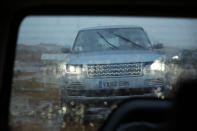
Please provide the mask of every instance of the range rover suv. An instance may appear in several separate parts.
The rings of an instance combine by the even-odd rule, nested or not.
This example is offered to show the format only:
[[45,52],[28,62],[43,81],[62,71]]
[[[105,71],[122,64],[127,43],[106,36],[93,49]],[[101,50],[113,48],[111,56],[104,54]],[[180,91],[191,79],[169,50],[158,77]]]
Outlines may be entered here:
[[[165,79],[165,64],[163,61],[164,56],[152,49],[152,45],[146,33],[142,27],[134,26],[109,26],[105,27],[100,27],[88,28],[80,30],[68,55],[66,61],[66,71],[64,79],[66,85],[62,88],[61,95],[62,103],[66,103],[67,108],[68,108],[74,105],[81,105],[78,103],[84,104],[83,109],[86,108],[85,112],[89,112],[85,115],[94,114],[98,115],[91,118],[102,117],[110,109],[119,102],[128,98],[140,96],[161,96],[164,91],[169,89],[168,83]],[[69,49],[64,49],[66,53]],[[99,116],[98,114],[103,114]],[[87,118],[90,119],[90,116]]]

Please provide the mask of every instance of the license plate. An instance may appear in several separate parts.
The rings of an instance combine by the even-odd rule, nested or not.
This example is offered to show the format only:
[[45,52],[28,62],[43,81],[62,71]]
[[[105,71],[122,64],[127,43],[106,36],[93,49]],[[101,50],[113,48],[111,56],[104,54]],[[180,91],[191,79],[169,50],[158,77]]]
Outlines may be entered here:
[[129,82],[127,81],[99,81],[99,88],[109,88],[122,87],[128,87],[129,86]]

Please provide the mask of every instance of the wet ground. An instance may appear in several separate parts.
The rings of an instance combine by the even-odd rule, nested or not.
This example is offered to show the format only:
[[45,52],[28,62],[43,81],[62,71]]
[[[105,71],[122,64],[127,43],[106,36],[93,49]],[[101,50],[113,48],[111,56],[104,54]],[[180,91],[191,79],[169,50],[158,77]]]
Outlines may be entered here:
[[[60,48],[53,45],[41,45],[29,47],[22,45],[18,46],[15,64],[13,81],[12,86],[12,93],[10,107],[10,120],[9,125],[13,131],[36,131],[54,131],[58,130],[75,131],[91,131],[98,130],[101,124],[96,122],[91,121],[85,123],[80,121],[79,117],[74,118],[77,122],[73,124],[69,119],[65,120],[65,115],[68,111],[67,107],[62,106],[60,97],[61,93],[60,91],[62,86],[64,85],[62,78],[63,74],[61,69],[62,63],[61,61],[45,61],[41,60],[41,55],[44,53],[59,53]],[[180,68],[175,68],[179,70],[175,71],[173,68],[173,71],[169,76],[171,80],[176,81],[177,79],[177,74],[180,74]],[[186,69],[184,75],[191,77],[191,73],[187,70]],[[78,111],[79,116],[83,115],[84,112]],[[192,69],[190,72],[195,72]],[[52,48],[45,48],[46,46]],[[172,75],[174,79],[176,80],[172,79]]]
[[[47,130],[54,131],[59,130],[63,131],[64,130],[69,131],[90,130],[96,130],[100,127],[94,123],[90,122],[85,124],[79,123],[72,124],[68,121],[64,121],[64,115],[66,111],[66,109],[62,108],[60,105],[60,92],[59,88],[47,88],[43,89],[37,87],[36,89],[34,88],[30,88],[26,89],[22,88],[14,88],[12,92],[11,104],[10,111],[10,125],[12,130],[17,131],[25,131],[27,130],[32,131],[36,130],[43,131]],[[23,81],[24,85],[26,86],[32,82]],[[34,82],[35,85],[42,85],[42,83],[36,83]],[[20,81],[16,81],[18,82],[23,83]]]
[[[29,46],[20,45],[18,46],[16,58],[15,63],[14,74],[12,86],[12,90],[10,108],[10,120],[9,124],[11,129],[14,131],[36,131],[34,130],[41,131],[55,131],[59,130],[74,131],[84,130],[89,131],[89,130],[93,131],[98,129],[100,125],[96,124],[97,123],[89,122],[84,124],[79,122],[74,124],[69,121],[64,121],[64,116],[67,110],[66,107],[62,108],[60,98],[60,90],[63,85],[62,81],[61,66],[61,61],[56,61],[51,63],[47,61],[42,61],[40,56],[44,53],[59,53],[60,48],[53,45],[42,45],[34,46],[30,48]],[[45,48],[46,46],[52,48]]]

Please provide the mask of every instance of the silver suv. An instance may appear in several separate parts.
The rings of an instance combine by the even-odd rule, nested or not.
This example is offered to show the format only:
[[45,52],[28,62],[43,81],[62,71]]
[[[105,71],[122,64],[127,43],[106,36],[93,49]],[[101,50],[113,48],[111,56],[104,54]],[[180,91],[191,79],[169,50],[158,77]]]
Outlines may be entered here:
[[[124,99],[139,96],[153,96],[157,95],[169,87],[168,83],[165,79],[165,65],[163,61],[164,56],[152,49],[151,43],[146,33],[142,27],[134,26],[108,26],[106,27],[98,27],[83,29],[79,31],[71,50],[67,57],[66,62],[65,86],[62,90],[62,102],[67,104],[80,103],[85,104],[86,109],[90,112],[95,112],[96,114],[104,112],[105,115],[108,108]],[[64,49],[65,52],[70,50]]]

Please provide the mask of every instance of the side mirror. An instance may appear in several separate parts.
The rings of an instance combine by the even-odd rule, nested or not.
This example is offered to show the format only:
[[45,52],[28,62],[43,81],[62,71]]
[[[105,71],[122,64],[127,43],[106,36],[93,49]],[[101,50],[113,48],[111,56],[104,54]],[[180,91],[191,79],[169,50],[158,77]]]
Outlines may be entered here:
[[61,48],[61,52],[64,53],[70,53],[71,51],[70,47],[66,46],[65,46]]
[[153,49],[160,49],[164,47],[162,43],[156,43],[158,44],[153,44],[152,48],[153,46]]

